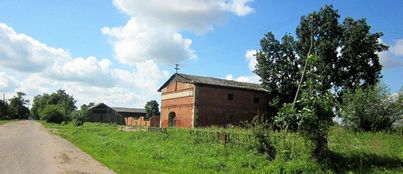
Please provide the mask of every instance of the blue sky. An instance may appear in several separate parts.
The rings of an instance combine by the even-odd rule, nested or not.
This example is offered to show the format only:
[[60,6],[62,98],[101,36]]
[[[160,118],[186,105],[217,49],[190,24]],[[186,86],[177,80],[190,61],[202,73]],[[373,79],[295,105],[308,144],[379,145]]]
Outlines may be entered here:
[[403,84],[403,15],[403,1],[303,1],[235,0],[231,1],[211,0],[168,1],[160,0],[137,1],[115,0],[46,0],[28,1],[16,0],[14,1],[0,1],[0,8],[0,47],[0,91],[10,97],[17,91],[26,92],[29,98],[44,92],[53,92],[61,87],[69,93],[73,94],[80,104],[91,102],[104,102],[113,106],[143,107],[146,101],[152,99],[160,100],[157,89],[174,71],[174,63],[180,63],[180,72],[198,75],[210,76],[257,83],[258,79],[252,72],[254,59],[248,51],[259,49],[259,41],[265,33],[272,31],[278,38],[287,33],[294,34],[301,16],[318,9],[324,5],[331,4],[338,9],[342,19],[347,16],[355,18],[366,18],[373,32],[383,31],[382,42],[391,46],[391,50],[380,55],[384,65],[383,80],[393,92],[398,91]]

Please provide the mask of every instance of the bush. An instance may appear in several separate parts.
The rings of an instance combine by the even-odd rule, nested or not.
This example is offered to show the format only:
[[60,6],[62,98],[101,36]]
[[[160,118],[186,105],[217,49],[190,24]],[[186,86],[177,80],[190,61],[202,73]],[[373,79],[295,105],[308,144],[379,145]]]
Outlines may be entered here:
[[297,130],[308,140],[312,143],[313,147],[312,156],[316,159],[325,159],[328,149],[327,145],[328,143],[327,139],[329,128],[332,124],[332,119],[334,115],[332,109],[333,105],[333,95],[328,92],[320,95],[316,95],[305,92],[301,93],[301,99],[297,101],[297,105],[295,108],[292,103],[285,104],[283,108],[281,108],[279,112],[275,118],[275,120],[283,129],[287,130],[291,127],[291,130]]
[[258,153],[261,153],[266,155],[269,160],[271,160],[275,159],[276,154],[276,150],[270,139],[269,134],[270,130],[270,126],[265,118],[261,115],[256,115],[250,123],[249,122],[245,123],[246,127],[250,128],[255,141],[252,141],[250,145],[253,149],[256,149]]
[[83,125],[87,117],[87,111],[85,110],[79,110],[81,111],[77,111],[73,112],[72,117],[72,121],[75,126],[79,126]]
[[340,116],[345,124],[349,127],[355,130],[362,131],[376,131],[389,130],[392,128],[392,124],[396,121],[399,115],[399,110],[396,106],[396,97],[391,96],[388,90],[385,86],[379,84],[377,85],[368,87],[365,89],[359,88],[353,91],[350,91],[344,94],[342,98],[343,103],[340,106]]
[[297,116],[297,112],[295,108],[292,103],[287,103],[282,107],[274,118],[274,122],[275,126],[280,128],[283,130],[287,130],[293,131],[293,132],[298,130],[299,117]]
[[65,119],[62,110],[64,109],[61,106],[57,105],[48,105],[41,111],[40,116],[42,120],[44,120],[49,123],[60,123]]

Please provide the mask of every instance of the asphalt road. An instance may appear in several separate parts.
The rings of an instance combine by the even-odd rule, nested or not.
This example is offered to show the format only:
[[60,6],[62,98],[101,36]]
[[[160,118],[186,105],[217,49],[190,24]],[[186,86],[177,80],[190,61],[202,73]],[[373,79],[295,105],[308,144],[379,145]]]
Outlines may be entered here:
[[64,139],[51,133],[39,123],[35,121],[17,121],[0,125],[0,174],[72,174],[104,174],[115,173],[107,168],[87,154]]

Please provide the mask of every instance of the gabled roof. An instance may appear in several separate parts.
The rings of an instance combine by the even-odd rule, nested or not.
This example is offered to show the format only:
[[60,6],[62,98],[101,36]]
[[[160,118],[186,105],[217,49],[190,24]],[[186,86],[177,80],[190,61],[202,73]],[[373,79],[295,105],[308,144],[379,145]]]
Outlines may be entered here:
[[249,90],[262,91],[266,92],[267,91],[258,84],[244,82],[240,82],[232,80],[228,80],[210,77],[197,76],[178,73],[174,73],[158,90],[158,92],[162,92],[160,91],[167,86],[172,80],[174,80],[196,84],[201,84],[217,86],[233,88],[245,89]]
[[135,113],[144,113],[144,114],[146,113],[145,109],[139,108],[133,108],[117,107],[110,107],[103,103],[99,103],[95,105],[88,108],[88,109],[92,109],[97,107],[102,106],[108,107],[112,109],[117,112]]
[[103,103],[99,103],[97,104],[96,104],[88,108],[89,109],[87,110],[92,109],[103,105],[107,107],[110,107]]
[[144,114],[146,113],[145,109],[137,108],[132,108],[116,107],[110,107],[117,112],[121,112],[134,113],[144,113]]

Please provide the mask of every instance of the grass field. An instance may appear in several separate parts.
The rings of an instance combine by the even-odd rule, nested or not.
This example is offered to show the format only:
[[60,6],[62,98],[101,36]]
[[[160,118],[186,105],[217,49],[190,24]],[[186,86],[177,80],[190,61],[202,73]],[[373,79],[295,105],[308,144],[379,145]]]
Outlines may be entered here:
[[397,133],[392,134],[380,133],[356,133],[337,127],[332,127],[329,138],[329,146],[331,150],[331,161],[327,164],[320,165],[310,159],[309,150],[309,144],[296,134],[286,137],[283,133],[282,137],[274,142],[277,151],[276,160],[268,161],[264,155],[258,154],[246,145],[226,145],[213,141],[197,138],[189,134],[189,130],[183,129],[169,129],[167,134],[156,132],[125,132],[119,131],[116,125],[107,124],[87,123],[82,127],[75,127],[71,125],[62,125],[42,123],[47,127],[76,145],[99,161],[118,173],[352,173],[403,173],[403,137]]
[[0,125],[10,122],[10,120],[0,120]]

